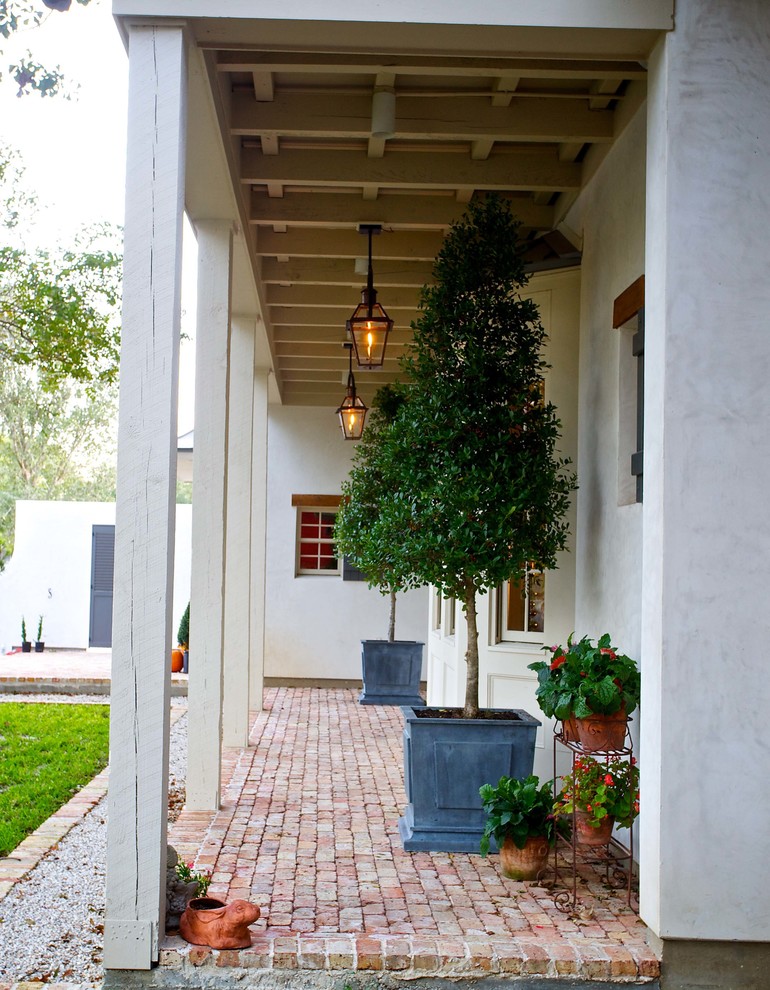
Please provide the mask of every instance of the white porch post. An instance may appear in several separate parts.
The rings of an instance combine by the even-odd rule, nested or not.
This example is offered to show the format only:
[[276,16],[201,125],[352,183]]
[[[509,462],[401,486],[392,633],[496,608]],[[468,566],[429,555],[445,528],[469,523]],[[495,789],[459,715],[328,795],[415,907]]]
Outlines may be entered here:
[[747,0],[677,0],[676,30],[661,41],[650,63],[646,290],[643,585],[641,751],[643,817],[641,823],[641,914],[646,923],[662,938],[664,986],[764,986],[770,965],[767,865],[770,861],[767,710],[770,696],[765,645],[770,637],[767,590],[770,585],[770,517],[767,510],[770,464],[766,454],[770,409],[768,323],[770,308],[767,238],[770,220],[767,162],[770,157],[770,91],[766,40],[770,32],[770,6]]
[[143,26],[130,29],[127,177],[115,558],[106,921],[104,962],[107,969],[149,969],[158,958],[158,941],[165,911],[165,891],[170,665],[175,513],[178,366],[185,133],[185,53],[182,27]]
[[257,367],[254,371],[252,490],[251,564],[252,586],[251,595],[250,662],[250,708],[261,711],[263,705],[265,651],[265,599],[266,577],[267,501],[268,387],[269,369]]
[[223,712],[223,743],[227,746],[244,747],[248,745],[249,723],[249,674],[251,607],[252,436],[253,424],[255,316],[233,316],[232,325],[229,394],[227,508],[227,538]]
[[225,550],[228,455],[228,368],[230,349],[230,313],[232,258],[232,223],[228,221],[203,221],[196,225],[198,244],[198,296],[196,346],[195,429],[195,483],[192,518],[192,560],[188,705],[188,761],[185,803],[190,810],[214,810],[219,807],[220,795],[225,581]]

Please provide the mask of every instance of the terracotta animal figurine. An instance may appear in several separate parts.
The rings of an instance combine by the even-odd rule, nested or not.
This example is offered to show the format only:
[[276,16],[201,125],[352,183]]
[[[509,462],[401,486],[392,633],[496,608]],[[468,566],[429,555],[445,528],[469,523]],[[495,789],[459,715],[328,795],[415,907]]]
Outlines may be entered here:
[[251,935],[247,927],[259,919],[261,913],[258,906],[241,899],[235,900],[227,905],[214,898],[204,897],[191,900],[180,919],[179,930],[183,938],[190,943],[208,946],[214,948],[243,948],[251,945]]

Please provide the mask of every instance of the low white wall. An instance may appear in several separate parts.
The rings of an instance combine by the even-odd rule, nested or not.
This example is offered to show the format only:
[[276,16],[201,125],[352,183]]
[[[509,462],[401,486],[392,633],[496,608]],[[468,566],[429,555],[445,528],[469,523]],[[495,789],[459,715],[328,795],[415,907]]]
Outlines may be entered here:
[[[89,641],[92,532],[93,525],[115,525],[115,503],[47,501],[17,501],[15,547],[13,555],[0,576],[0,650],[5,652],[20,643],[22,614],[26,620],[28,638],[34,641],[39,615],[44,615],[43,638],[48,648],[86,649]],[[189,597],[190,579],[190,539],[191,505],[177,505],[177,516],[173,637]]]
[[[340,494],[342,482],[348,474],[355,444],[344,440],[332,408],[271,406],[269,415],[268,468],[266,629],[265,676],[308,678],[360,678],[360,640],[386,638],[389,599],[361,582],[343,581],[340,575],[295,575],[296,508],[292,506],[292,494]],[[398,595],[396,638],[425,641],[427,630],[427,588]]]

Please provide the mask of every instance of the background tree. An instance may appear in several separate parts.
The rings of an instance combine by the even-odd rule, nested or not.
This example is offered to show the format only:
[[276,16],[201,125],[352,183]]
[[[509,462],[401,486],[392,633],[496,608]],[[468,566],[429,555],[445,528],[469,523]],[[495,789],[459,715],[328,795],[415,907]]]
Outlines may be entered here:
[[23,165],[7,146],[0,147],[0,359],[19,365],[36,366],[43,387],[54,388],[67,378],[90,386],[113,382],[117,375],[119,351],[119,330],[117,311],[120,296],[121,258],[116,247],[118,232],[106,225],[80,234],[71,247],[29,250],[23,246],[22,230],[34,208],[34,198],[23,195]]
[[[0,0],[0,59],[4,54],[5,42],[18,32],[24,32],[39,26],[51,11],[65,12],[70,9],[72,0],[41,0],[37,2],[30,0]],[[6,75],[10,75],[18,86],[18,96],[37,90],[43,96],[53,96],[62,92],[64,77],[58,67],[47,68],[35,60],[32,54],[28,51],[15,63],[0,71],[0,81]],[[75,0],[79,5],[86,6],[91,0]]]
[[363,437],[357,445],[350,474],[342,486],[343,501],[336,518],[334,533],[337,551],[364,573],[371,587],[375,587],[384,595],[390,595],[390,608],[388,628],[388,642],[395,642],[396,594],[411,585],[412,573],[409,561],[404,555],[393,553],[396,542],[392,527],[398,524],[399,508],[397,504],[402,497],[398,484],[397,447],[392,441],[392,426],[405,395],[403,388],[394,385],[384,387],[376,393]]
[[37,370],[6,363],[0,365],[0,570],[13,548],[16,499],[58,499],[110,501],[115,497],[115,417],[117,398],[115,386],[104,386],[96,392],[87,393],[85,387],[70,380],[64,381],[53,391],[44,388]]
[[519,227],[506,202],[494,197],[471,205],[465,217],[450,228],[434,266],[435,283],[422,289],[419,318],[414,325],[414,341],[404,365],[409,379],[409,399],[401,407],[391,429],[391,444],[398,448],[390,480],[400,495],[387,500],[394,554],[411,574],[410,580],[433,584],[446,597],[461,601],[468,627],[467,680],[464,716],[478,716],[478,640],[476,595],[522,575],[526,568],[554,568],[569,536],[565,517],[576,482],[566,460],[556,453],[560,425],[553,405],[542,398],[542,384],[547,365],[541,354],[545,335],[535,303],[520,296],[527,281],[517,240]]
[[12,549],[16,499],[41,499],[113,500],[114,496],[114,429],[119,338],[120,256],[116,250],[117,232],[106,227],[82,233],[71,248],[26,249],[22,235],[34,218],[35,197],[25,193],[24,170],[19,158],[6,146],[0,147],[0,570]]

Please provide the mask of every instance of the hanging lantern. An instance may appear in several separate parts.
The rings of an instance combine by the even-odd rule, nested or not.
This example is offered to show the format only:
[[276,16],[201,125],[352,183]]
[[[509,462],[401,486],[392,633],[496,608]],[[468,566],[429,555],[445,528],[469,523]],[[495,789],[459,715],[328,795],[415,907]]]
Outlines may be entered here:
[[394,324],[377,300],[377,293],[373,285],[372,250],[372,235],[381,231],[381,225],[360,224],[359,232],[368,234],[368,274],[367,285],[362,291],[361,301],[346,324],[346,328],[352,339],[358,367],[369,368],[382,367],[388,336]]
[[368,408],[356,393],[355,381],[352,369],[352,357],[353,343],[345,342],[343,346],[349,351],[349,372],[347,382],[346,394],[341,404],[336,411],[339,417],[340,423],[344,438],[348,440],[357,440],[361,438],[363,432],[366,415]]

